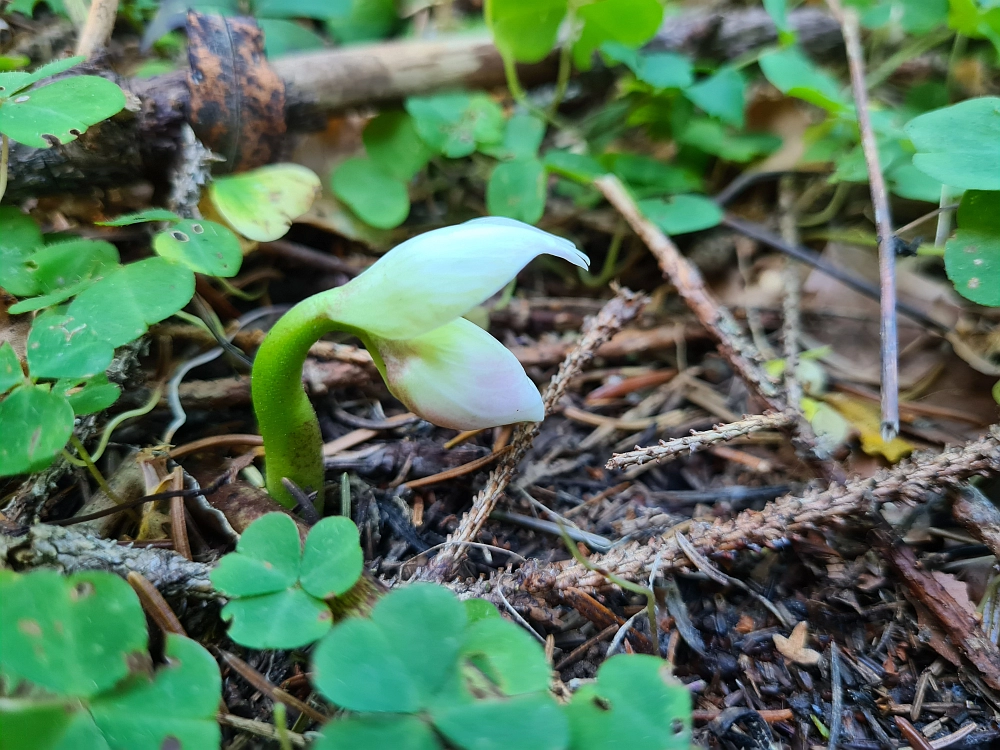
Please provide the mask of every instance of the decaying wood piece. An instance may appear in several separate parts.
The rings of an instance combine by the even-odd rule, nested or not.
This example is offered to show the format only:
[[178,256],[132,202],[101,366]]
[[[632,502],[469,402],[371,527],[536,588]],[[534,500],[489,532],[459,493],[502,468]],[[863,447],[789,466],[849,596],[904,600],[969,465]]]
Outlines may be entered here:
[[[772,502],[761,511],[747,510],[728,521],[706,522],[690,520],[644,544],[628,543],[606,554],[592,556],[589,561],[596,567],[631,581],[646,581],[656,560],[661,573],[692,566],[673,533],[681,529],[695,549],[709,558],[721,554],[727,557],[738,550],[755,550],[780,543],[791,535],[816,527],[837,524],[852,516],[863,516],[874,506],[887,501],[925,502],[929,497],[958,486],[973,476],[1000,474],[1000,425],[994,425],[987,435],[964,446],[951,448],[935,455],[922,454],[869,478],[798,496],[787,495]],[[513,572],[499,574],[486,581],[453,585],[458,593],[488,597],[492,587],[501,586],[508,592],[523,592],[530,597],[554,596],[560,590],[575,587],[589,592],[616,589],[605,577],[569,559],[561,563],[551,564],[532,561]]]
[[980,491],[971,485],[965,485],[952,493],[952,514],[954,519],[989,548],[996,557],[1000,560],[1000,509]]
[[[466,542],[474,541],[508,485],[539,431],[539,423],[522,423],[517,426],[511,443],[513,450],[506,454],[489,476],[486,485],[474,499],[472,509],[464,515],[457,530],[449,537],[445,547],[431,562],[421,576],[426,580],[435,580],[449,577],[466,555]],[[608,301],[585,329],[583,336],[566,357],[543,395],[544,412],[548,415],[562,398],[570,382],[594,356],[597,349],[637,315],[646,302],[645,296],[620,288],[615,297]]]
[[[411,95],[458,88],[492,88],[506,84],[503,63],[489,37],[472,35],[438,40],[405,40],[347,47],[279,58],[271,65],[286,86],[286,121],[289,131],[323,129],[328,114],[364,105],[397,101]],[[55,149],[33,149],[14,144],[11,155],[10,182],[4,199],[13,202],[56,192],[91,192],[96,188],[122,187],[144,178],[160,182],[178,147],[179,132],[188,108],[187,71],[179,71],[143,80],[117,81],[134,97],[136,113],[126,112],[88,130],[84,137]],[[698,56],[728,59],[777,39],[774,24],[762,8],[726,13],[697,11],[671,16],[649,46],[655,50],[683,51]],[[791,26],[799,32],[799,43],[820,57],[841,46],[839,27],[829,15],[815,9],[799,9],[788,14]],[[523,83],[530,86],[555,79],[557,62],[553,56],[539,64],[517,68]]]
[[940,581],[927,570],[921,567],[910,547],[904,544],[885,529],[874,529],[869,535],[882,558],[888,560],[909,588],[911,595],[934,614],[953,643],[981,674],[985,683],[994,690],[1000,690],[1000,648],[986,636],[972,612],[963,608]]
[[24,537],[9,537],[0,535],[0,563],[20,568],[49,567],[67,574],[88,570],[104,570],[126,578],[129,572],[138,572],[168,598],[176,596],[214,599],[218,597],[209,580],[212,565],[190,561],[170,550],[124,546],[113,540],[101,539],[63,527],[38,524],[29,527]]

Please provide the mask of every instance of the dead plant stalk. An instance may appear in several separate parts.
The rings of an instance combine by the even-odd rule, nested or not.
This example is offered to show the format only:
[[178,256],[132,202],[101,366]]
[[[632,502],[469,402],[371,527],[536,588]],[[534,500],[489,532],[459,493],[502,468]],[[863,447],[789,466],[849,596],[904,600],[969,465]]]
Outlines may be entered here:
[[887,190],[879,159],[875,134],[871,122],[858,15],[854,8],[844,8],[839,0],[827,0],[828,6],[841,24],[848,60],[853,96],[856,108],[862,148],[867,168],[878,239],[880,288],[881,392],[881,426],[883,439],[889,441],[899,432],[898,379],[898,339],[896,313],[895,258],[894,237]]

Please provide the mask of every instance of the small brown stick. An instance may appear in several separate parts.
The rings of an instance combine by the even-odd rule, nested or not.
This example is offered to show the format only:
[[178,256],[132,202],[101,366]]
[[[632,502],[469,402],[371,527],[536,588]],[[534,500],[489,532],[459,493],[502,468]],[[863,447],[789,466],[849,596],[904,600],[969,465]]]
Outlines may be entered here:
[[[989,434],[962,447],[950,448],[934,456],[921,455],[871,477],[801,496],[787,495],[772,502],[761,511],[745,510],[729,521],[710,523],[692,520],[686,522],[689,542],[705,555],[773,545],[800,531],[836,524],[846,517],[866,514],[874,504],[897,500],[923,504],[929,495],[958,486],[973,476],[1000,473],[1000,425],[995,425]],[[664,573],[691,566],[672,530],[645,543],[624,544],[603,555],[594,555],[589,559],[596,568],[631,581],[646,581],[655,560],[659,559],[660,568]],[[613,588],[604,575],[594,572],[572,560],[557,563],[530,562],[512,574],[498,574],[502,581],[490,580],[489,586],[505,585],[508,590],[521,590],[531,595],[544,596],[572,587],[591,592]]]
[[[762,709],[757,712],[765,722],[770,723],[791,721],[795,718],[792,709]],[[712,721],[719,717],[722,713],[722,709],[696,710],[692,711],[692,718],[694,722],[704,723]]]
[[[280,734],[278,729],[275,725],[229,714],[217,714],[216,719],[219,723],[239,731],[275,741],[280,740]],[[286,730],[285,734],[294,748],[305,748],[307,744],[306,738],[302,734]]]
[[111,36],[115,22],[119,3],[119,0],[92,0],[87,17],[79,36],[75,52],[76,55],[89,58],[106,45]]
[[[526,454],[539,430],[539,423],[521,423],[515,429],[510,450],[490,475],[485,486],[474,499],[472,509],[463,516],[458,528],[449,538],[450,546],[445,547],[430,563],[422,577],[432,580],[448,577],[466,555],[466,542],[474,541],[516,472],[517,467]],[[594,356],[596,350],[639,313],[647,298],[623,288],[617,291],[616,296],[607,302],[585,330],[581,339],[565,358],[543,394],[544,413],[549,414],[562,398],[570,382]]]
[[[783,323],[782,334],[785,360],[784,377],[786,396],[789,404],[798,408],[803,394],[802,387],[797,375],[799,346],[798,342],[801,333],[800,318],[800,302],[801,280],[797,269],[786,259],[783,270],[785,293],[783,304]],[[780,215],[779,219],[782,238],[791,245],[799,244],[799,236],[794,205],[793,180],[789,175],[779,180],[779,201]]]
[[155,586],[147,578],[135,571],[130,571],[127,576],[127,581],[136,593],[144,610],[151,618],[164,632],[185,636],[188,635],[174,612]]
[[875,134],[871,123],[858,16],[853,8],[844,8],[839,0],[827,0],[827,4],[840,23],[845,42],[862,147],[867,167],[879,246],[881,367],[881,426],[883,439],[889,441],[899,433],[898,380],[898,343],[896,311],[895,264],[894,236],[887,190],[879,159]]
[[169,454],[171,458],[175,459],[207,448],[234,445],[263,446],[263,439],[260,435],[248,434],[227,434],[212,436],[196,440],[173,448]]
[[738,421],[718,426],[709,431],[693,432],[690,435],[665,441],[661,440],[658,445],[641,448],[637,446],[634,450],[613,455],[606,465],[607,469],[623,469],[635,465],[642,465],[651,461],[659,461],[671,459],[687,453],[692,453],[713,444],[728,441],[761,430],[781,428],[793,423],[795,416],[783,411],[748,416]]
[[[170,499],[171,536],[174,550],[188,560],[194,560],[187,532],[185,501],[184,496],[175,496]],[[184,482],[183,471],[179,466],[173,470],[170,491],[184,490]]]
[[908,742],[913,750],[933,750],[933,746],[912,723],[902,716],[896,716],[894,719],[900,732]]
[[619,627],[617,624],[611,624],[598,633],[587,640],[561,659],[554,667],[555,671],[560,671],[571,665],[583,657],[592,646],[606,639],[616,633]]
[[747,452],[724,445],[713,445],[708,448],[708,451],[720,459],[741,465],[757,473],[771,473],[774,469],[774,465],[770,460],[752,454]]
[[627,221],[631,227],[642,239],[656,258],[662,270],[703,325],[718,340],[720,351],[730,365],[774,411],[784,411],[785,404],[775,385],[764,371],[759,360],[759,353],[747,338],[732,315],[711,296],[698,269],[682,255],[670,238],[645,217],[618,178],[612,175],[606,175],[595,179],[594,184]]
[[239,674],[254,688],[274,701],[282,703],[291,708],[300,712],[316,722],[323,723],[327,721],[329,717],[306,703],[296,698],[273,684],[262,674],[237,656],[219,648],[214,648],[215,652],[228,666]]
[[402,486],[411,489],[435,484],[474,472],[507,455],[514,447],[508,446],[490,454],[457,467],[440,472],[436,474],[405,482]]

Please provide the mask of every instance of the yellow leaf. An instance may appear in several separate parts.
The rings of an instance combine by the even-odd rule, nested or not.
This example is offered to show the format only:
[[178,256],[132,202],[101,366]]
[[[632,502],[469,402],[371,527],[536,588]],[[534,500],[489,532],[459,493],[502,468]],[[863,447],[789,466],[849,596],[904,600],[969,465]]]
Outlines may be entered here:
[[897,437],[887,443],[881,436],[881,420],[879,406],[868,401],[853,398],[845,394],[836,393],[825,396],[824,400],[840,413],[859,433],[862,450],[869,455],[882,455],[892,464],[913,453],[914,446],[901,438]]

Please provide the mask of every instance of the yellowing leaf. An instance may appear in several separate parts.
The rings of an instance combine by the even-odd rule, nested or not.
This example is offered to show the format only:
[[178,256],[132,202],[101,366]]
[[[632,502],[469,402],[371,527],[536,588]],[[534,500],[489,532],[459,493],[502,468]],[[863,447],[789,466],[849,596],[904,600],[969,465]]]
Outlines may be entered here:
[[824,400],[841,414],[859,433],[862,450],[869,455],[881,455],[894,464],[914,451],[913,445],[898,437],[888,442],[884,441],[881,436],[881,425],[879,407],[874,403],[862,401],[840,393],[825,395]]
[[280,238],[287,232],[293,221],[307,211],[320,191],[320,179],[309,168],[295,164],[276,164],[239,174],[214,179],[209,189],[210,199],[220,215],[238,232],[249,239],[259,241],[270,241]]

